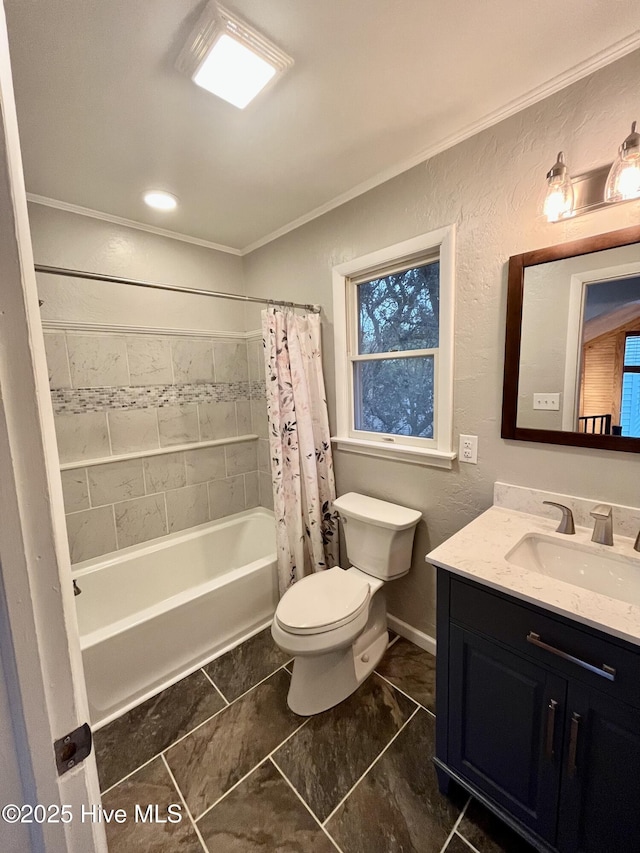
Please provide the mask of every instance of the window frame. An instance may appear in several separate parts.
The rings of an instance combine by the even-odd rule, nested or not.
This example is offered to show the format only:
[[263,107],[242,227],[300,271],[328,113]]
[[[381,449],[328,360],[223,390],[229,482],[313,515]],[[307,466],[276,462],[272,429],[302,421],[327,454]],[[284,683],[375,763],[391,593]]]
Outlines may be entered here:
[[[455,263],[455,225],[450,225],[354,259],[333,267],[333,293],[337,432],[331,439],[341,450],[439,467],[451,468],[456,455],[453,449],[453,394]],[[390,274],[395,270],[423,265],[437,258],[440,266],[439,321],[439,344],[434,359],[434,438],[413,437],[359,430],[355,429],[354,362],[371,360],[370,356],[357,354],[357,288],[360,283]],[[417,355],[423,351],[412,351]]]

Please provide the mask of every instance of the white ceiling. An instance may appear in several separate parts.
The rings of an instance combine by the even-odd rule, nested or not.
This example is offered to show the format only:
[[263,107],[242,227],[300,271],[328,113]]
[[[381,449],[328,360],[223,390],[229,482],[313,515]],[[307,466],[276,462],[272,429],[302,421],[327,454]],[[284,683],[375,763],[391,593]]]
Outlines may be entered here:
[[[280,82],[241,112],[200,89],[174,69],[174,62],[205,0],[5,0],[27,187],[30,193],[174,231],[237,249],[245,249],[399,172],[458,139],[527,103],[527,95],[539,98],[640,45],[638,0],[435,0],[225,0],[227,5],[293,57],[296,63]],[[163,187],[179,196],[180,208],[172,214],[154,213],[141,202],[141,193],[149,187]]]

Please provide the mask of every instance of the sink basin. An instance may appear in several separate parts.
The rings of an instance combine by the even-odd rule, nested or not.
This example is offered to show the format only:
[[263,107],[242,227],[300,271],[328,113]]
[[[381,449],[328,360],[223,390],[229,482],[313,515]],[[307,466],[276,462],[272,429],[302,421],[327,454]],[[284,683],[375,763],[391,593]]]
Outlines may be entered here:
[[632,604],[640,604],[640,559],[613,552],[603,554],[602,547],[562,540],[542,534],[535,533],[526,535],[506,554],[506,560],[516,566]]

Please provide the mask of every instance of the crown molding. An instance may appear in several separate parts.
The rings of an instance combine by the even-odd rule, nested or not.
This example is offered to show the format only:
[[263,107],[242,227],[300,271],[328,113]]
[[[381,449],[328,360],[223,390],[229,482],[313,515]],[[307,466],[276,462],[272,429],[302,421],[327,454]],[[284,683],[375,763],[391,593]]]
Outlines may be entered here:
[[444,151],[489,128],[517,113],[537,103],[632,52],[640,46],[640,29],[630,36],[589,58],[482,118],[407,159],[384,171],[254,242],[242,248],[241,255],[245,256],[292,231],[329,212]]
[[31,193],[27,193],[27,201],[36,204],[91,218],[142,231],[163,237],[199,246],[213,250],[241,257],[242,251],[238,249],[158,227],[81,206]]

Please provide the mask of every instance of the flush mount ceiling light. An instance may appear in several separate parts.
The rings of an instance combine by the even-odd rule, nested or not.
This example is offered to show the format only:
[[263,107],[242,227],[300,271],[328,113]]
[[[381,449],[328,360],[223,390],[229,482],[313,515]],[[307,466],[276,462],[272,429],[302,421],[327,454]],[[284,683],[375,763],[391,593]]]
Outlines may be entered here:
[[589,212],[619,203],[640,199],[640,134],[636,132],[636,124],[634,120],[630,133],[620,146],[617,157],[613,164],[608,164],[574,176],[569,176],[563,152],[559,153],[557,161],[547,174],[548,185],[543,208],[543,213],[549,222],[556,222],[569,217]]
[[210,0],[176,62],[176,66],[180,71],[189,75],[196,84],[241,109],[247,106],[266,85],[273,82],[293,64],[293,59],[239,18],[214,0]]
[[150,190],[144,193],[143,198],[144,202],[149,206],[157,210],[168,211],[174,210],[177,206],[177,198],[170,193],[160,190]]

